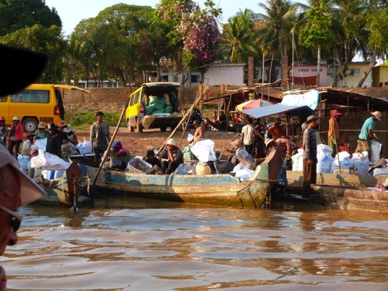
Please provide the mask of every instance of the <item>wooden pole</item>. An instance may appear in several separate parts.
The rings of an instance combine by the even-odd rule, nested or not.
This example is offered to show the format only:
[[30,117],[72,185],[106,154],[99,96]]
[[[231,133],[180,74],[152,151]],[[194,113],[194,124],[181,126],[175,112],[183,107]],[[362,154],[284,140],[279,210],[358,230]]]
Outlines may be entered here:
[[155,155],[157,156],[164,148],[168,140],[174,135],[177,130],[181,125],[187,118],[198,104],[202,98],[202,96],[206,94],[208,92],[209,88],[210,87],[206,87],[204,91],[199,94],[199,96],[195,102],[194,102],[190,108],[182,118],[181,120],[169,136],[165,141],[161,147]]

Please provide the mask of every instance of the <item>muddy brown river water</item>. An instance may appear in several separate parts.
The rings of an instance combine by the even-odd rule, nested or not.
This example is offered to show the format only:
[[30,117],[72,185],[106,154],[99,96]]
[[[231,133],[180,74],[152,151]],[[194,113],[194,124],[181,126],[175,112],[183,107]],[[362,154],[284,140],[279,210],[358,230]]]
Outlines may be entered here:
[[19,210],[24,217],[17,245],[8,248],[0,263],[6,270],[8,277],[8,290],[329,290],[388,290],[388,214],[343,210],[315,212],[305,212],[274,210],[243,210],[220,208],[207,208],[177,203],[169,203],[132,198],[122,201],[117,199],[98,203],[92,208],[79,210],[78,215],[66,208],[43,205],[30,205]]

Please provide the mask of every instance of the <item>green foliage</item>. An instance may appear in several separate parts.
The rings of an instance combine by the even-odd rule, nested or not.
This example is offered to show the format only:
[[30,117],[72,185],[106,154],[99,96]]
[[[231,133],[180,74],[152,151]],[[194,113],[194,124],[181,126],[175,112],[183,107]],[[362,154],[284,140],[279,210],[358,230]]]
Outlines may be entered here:
[[39,24],[36,24],[31,27],[27,27],[8,34],[6,36],[0,37],[0,43],[14,47],[25,48],[34,51],[44,53],[48,56],[48,62],[45,70],[38,81],[44,83],[60,83],[63,78],[63,60],[65,53],[66,43],[61,37],[61,28],[57,26],[52,26],[47,28]]
[[29,1],[21,0],[0,0],[0,36],[4,36],[26,27],[31,27],[37,24],[41,25],[46,28],[49,28],[53,25],[61,27],[62,23],[60,17],[55,9],[50,10],[49,6],[46,6],[45,1],[39,0],[27,0]]
[[332,16],[328,12],[329,6],[326,0],[316,0],[316,6],[311,7],[307,12],[306,16],[307,24],[301,32],[302,45],[306,47],[316,48],[319,44],[322,47],[327,47],[332,43],[333,39],[333,35],[331,31]]
[[370,35],[368,44],[372,49],[376,49],[379,53],[380,52],[388,53],[388,9],[372,9],[373,13],[368,14],[367,19],[367,26],[370,31]]

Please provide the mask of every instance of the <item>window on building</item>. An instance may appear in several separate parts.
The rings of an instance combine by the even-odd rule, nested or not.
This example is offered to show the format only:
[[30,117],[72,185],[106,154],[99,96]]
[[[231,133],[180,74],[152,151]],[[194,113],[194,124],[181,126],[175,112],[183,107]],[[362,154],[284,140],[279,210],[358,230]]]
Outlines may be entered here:
[[200,83],[200,75],[192,74],[191,77],[191,83]]

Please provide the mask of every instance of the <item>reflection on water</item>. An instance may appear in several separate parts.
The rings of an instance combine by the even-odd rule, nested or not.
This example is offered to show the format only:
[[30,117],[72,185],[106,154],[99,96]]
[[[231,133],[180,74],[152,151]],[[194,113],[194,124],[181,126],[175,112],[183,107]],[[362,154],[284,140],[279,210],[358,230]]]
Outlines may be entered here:
[[242,210],[219,208],[201,208],[197,206],[131,198],[124,201],[99,202],[91,209],[80,209],[78,214],[60,207],[33,205],[21,209],[21,213],[25,216],[17,245],[7,249],[6,255],[0,259],[8,274],[8,290],[218,290],[256,290],[260,289],[281,290],[301,289],[310,290],[312,286],[319,289],[388,290],[388,275],[386,270],[388,263],[388,215],[366,212],[341,211],[297,212],[254,210]]

